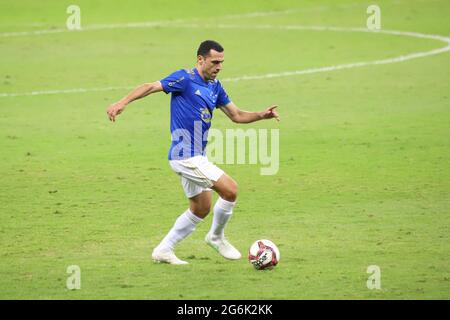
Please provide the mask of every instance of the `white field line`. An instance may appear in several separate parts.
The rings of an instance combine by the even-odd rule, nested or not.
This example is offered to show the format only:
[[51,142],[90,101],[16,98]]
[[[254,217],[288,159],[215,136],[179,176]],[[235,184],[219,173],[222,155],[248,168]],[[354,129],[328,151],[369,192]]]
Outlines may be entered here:
[[106,91],[123,90],[130,89],[133,87],[126,87],[124,86],[120,87],[115,87],[92,88],[77,88],[57,90],[47,90],[35,91],[24,93],[0,93],[0,97],[13,97],[28,96],[47,95],[62,94],[75,93],[98,92]]
[[[180,25],[169,25],[173,27],[190,28],[209,28],[246,29],[297,30],[320,31],[345,32],[361,32],[377,34],[385,34],[397,36],[404,36],[416,38],[429,39],[440,41],[446,43],[445,47],[434,49],[429,51],[417,52],[386,59],[370,61],[359,62],[300,70],[271,73],[259,75],[246,75],[238,77],[228,78],[222,79],[223,82],[234,82],[246,80],[257,80],[282,77],[301,75],[355,68],[373,65],[380,65],[401,62],[424,57],[436,55],[450,51],[450,38],[438,35],[433,35],[411,32],[389,30],[371,31],[367,29],[361,28],[325,27],[327,26],[308,26],[294,25],[286,26],[264,25],[216,25],[178,24]],[[107,87],[103,88],[80,88],[60,90],[35,91],[26,93],[0,93],[0,97],[9,97],[30,96],[56,94],[93,92],[100,91],[107,91],[127,89],[131,89],[133,87]]]
[[[109,24],[94,24],[85,26],[78,30],[69,30],[66,28],[54,28],[30,31],[10,32],[6,32],[0,33],[0,38],[18,37],[25,36],[32,36],[62,33],[72,33],[96,30],[121,29],[138,28],[151,28],[162,27],[177,23],[196,22],[204,21],[206,19],[197,18],[191,18],[189,19],[183,19],[139,22],[123,23]],[[313,12],[324,11],[338,8],[339,9],[345,9],[360,6],[364,6],[364,4],[358,3],[352,3],[354,4],[349,4],[330,6],[319,6],[315,7],[291,9],[275,11],[257,12],[253,12],[241,14],[233,14],[215,17],[211,19],[221,20],[226,19],[232,19],[255,18],[273,16],[286,15],[305,12]],[[42,24],[31,24],[33,26],[44,25]]]
[[138,28],[147,28],[166,27],[172,25],[172,24],[183,23],[187,21],[194,21],[192,20],[184,20],[180,19],[178,20],[174,20],[141,22],[137,22],[117,24],[94,24],[83,27],[79,30],[69,30],[66,28],[59,28],[40,30],[33,31],[13,32],[0,33],[0,37],[6,38],[11,37],[27,36],[40,35],[62,33],[76,33],[88,31],[99,30],[117,29]]
[[[215,28],[240,29],[263,29],[296,30],[319,31],[348,32],[362,32],[376,34],[384,34],[436,40],[443,42],[447,45],[441,48],[435,49],[429,51],[417,52],[386,59],[352,63],[330,66],[306,69],[302,70],[290,71],[249,76],[244,75],[239,77],[221,79],[227,81],[234,82],[244,80],[256,80],[280,77],[309,74],[361,67],[373,65],[380,65],[401,62],[424,57],[436,55],[450,51],[450,38],[438,35],[431,35],[414,32],[410,32],[390,30],[385,30],[373,31],[363,28],[349,28],[337,27],[315,26],[303,26],[297,25],[285,26],[263,25],[252,25],[248,26],[236,25],[216,25]],[[184,25],[185,28],[191,27],[196,28],[201,26],[189,25]]]
[[[81,32],[98,30],[121,29],[130,29],[149,28],[166,27],[178,24],[178,23],[195,22],[200,19],[195,18],[190,19],[165,20],[159,21],[137,22],[110,24],[94,24],[85,26],[78,30],[69,30],[66,28],[57,28],[38,30],[33,31],[11,32],[0,33],[0,38],[5,38],[25,36],[31,36],[62,33],[74,33]],[[284,10],[286,11],[262,12],[255,12],[247,14],[223,16],[226,19],[235,19],[257,17],[263,16],[280,15],[295,13],[297,11],[291,10]]]

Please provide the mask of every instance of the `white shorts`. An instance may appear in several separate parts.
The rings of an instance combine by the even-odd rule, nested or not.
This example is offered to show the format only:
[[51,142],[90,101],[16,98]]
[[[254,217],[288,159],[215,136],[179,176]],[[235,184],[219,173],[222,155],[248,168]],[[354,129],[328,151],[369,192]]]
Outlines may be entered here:
[[217,181],[225,172],[209,161],[207,157],[199,155],[183,160],[170,160],[169,163],[172,168],[177,174],[181,176],[181,183],[185,193],[188,198],[191,198],[199,194],[204,191],[210,191],[214,181]]

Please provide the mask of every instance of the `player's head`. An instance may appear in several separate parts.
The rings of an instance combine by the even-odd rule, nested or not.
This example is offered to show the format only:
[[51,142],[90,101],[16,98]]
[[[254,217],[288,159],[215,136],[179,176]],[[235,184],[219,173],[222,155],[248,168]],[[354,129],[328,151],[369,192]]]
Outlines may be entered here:
[[218,43],[212,40],[206,40],[201,43],[197,51],[197,67],[201,73],[205,80],[214,80],[222,68],[222,65],[224,61],[224,50],[222,46]]

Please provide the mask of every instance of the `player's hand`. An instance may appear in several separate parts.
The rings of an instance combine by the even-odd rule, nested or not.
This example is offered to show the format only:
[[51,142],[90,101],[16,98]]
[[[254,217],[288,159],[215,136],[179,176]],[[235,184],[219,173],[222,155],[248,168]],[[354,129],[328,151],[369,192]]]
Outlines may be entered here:
[[108,116],[111,121],[115,122],[115,120],[116,116],[122,113],[125,107],[125,105],[121,103],[114,103],[107,108],[107,112]]
[[277,105],[272,105],[263,112],[263,119],[269,119],[274,118],[278,121],[280,121],[280,118],[278,112],[274,109],[278,107]]

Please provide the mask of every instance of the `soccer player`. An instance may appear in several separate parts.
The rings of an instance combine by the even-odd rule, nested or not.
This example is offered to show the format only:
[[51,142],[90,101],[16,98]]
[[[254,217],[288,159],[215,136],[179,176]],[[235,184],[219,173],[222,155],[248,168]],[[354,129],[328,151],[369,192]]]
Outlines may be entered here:
[[205,153],[208,131],[211,125],[212,114],[215,108],[220,108],[234,123],[250,123],[258,120],[276,118],[279,122],[279,116],[273,105],[261,112],[249,112],[241,110],[231,101],[220,82],[216,79],[224,64],[224,48],[218,43],[210,39],[201,43],[197,52],[197,62],[194,68],[178,70],[160,81],[144,84],[138,87],[122,99],[108,107],[107,112],[109,119],[114,122],[118,116],[130,102],[158,92],[171,93],[171,126],[172,142],[168,157],[170,166],[181,178],[181,183],[190,204],[188,209],[177,218],[172,228],[160,243],[153,251],[152,258],[155,262],[161,262],[173,264],[188,264],[175,256],[174,251],[175,246],[193,232],[198,224],[202,222],[210,211],[212,198],[212,190],[218,193],[219,197],[213,208],[214,215],[211,228],[205,238],[205,242],[227,259],[236,260],[241,258],[240,252],[225,239],[224,230],[236,204],[237,194],[237,183],[222,170],[208,160]]

